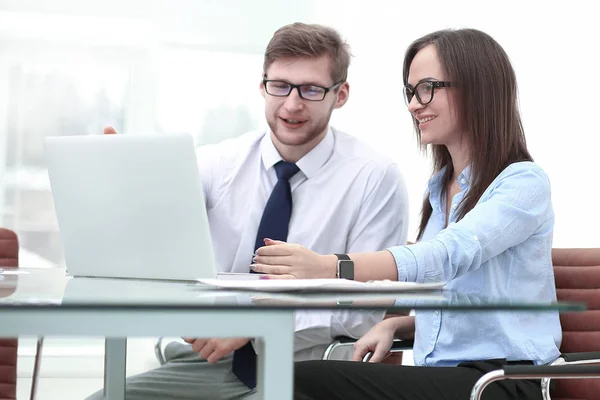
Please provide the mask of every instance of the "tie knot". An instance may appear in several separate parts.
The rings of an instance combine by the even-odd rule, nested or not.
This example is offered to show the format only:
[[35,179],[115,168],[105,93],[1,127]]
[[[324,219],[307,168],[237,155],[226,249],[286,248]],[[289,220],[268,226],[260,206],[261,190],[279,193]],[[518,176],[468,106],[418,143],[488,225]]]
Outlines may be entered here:
[[299,171],[299,167],[295,164],[283,161],[279,161],[274,167],[278,178],[280,181],[281,179],[288,180]]

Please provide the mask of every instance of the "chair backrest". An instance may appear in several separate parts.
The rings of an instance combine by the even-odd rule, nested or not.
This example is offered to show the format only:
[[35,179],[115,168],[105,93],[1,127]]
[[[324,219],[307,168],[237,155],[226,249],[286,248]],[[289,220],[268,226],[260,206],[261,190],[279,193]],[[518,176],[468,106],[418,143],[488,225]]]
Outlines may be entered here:
[[[16,399],[17,354],[18,339],[6,339],[0,338],[0,399],[5,400],[12,400]],[[18,250],[19,248],[17,235],[12,231],[0,228],[0,267],[18,267]],[[7,296],[15,289],[11,288],[7,293],[0,293],[0,296]]]
[[18,267],[18,258],[19,248],[18,239],[16,233],[8,229],[0,228],[0,267]]
[[[600,351],[600,248],[586,249],[573,249],[553,249],[552,253],[558,300],[583,302],[587,304],[588,311],[577,313],[562,313],[560,317],[563,334],[561,353],[570,353],[596,351]],[[597,400],[600,395],[600,379],[583,379],[579,380],[563,379],[554,381],[556,386],[552,397],[582,400]]]

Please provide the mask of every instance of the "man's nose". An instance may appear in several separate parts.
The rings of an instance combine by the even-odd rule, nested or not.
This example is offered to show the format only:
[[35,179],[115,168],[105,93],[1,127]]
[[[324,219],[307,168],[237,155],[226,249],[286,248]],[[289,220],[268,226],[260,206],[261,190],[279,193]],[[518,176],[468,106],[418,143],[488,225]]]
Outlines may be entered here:
[[287,97],[284,103],[284,106],[286,110],[291,111],[296,111],[302,109],[304,106],[304,100],[300,97],[299,88],[293,88],[289,95]]

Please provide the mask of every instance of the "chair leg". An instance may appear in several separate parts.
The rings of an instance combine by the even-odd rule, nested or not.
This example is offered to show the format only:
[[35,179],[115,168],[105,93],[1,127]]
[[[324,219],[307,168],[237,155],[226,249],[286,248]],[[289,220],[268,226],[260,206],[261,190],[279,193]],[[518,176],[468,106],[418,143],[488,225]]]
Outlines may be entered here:
[[31,387],[30,396],[30,400],[35,400],[38,384],[38,378],[41,366],[42,351],[44,338],[40,337],[37,342],[33,373]]

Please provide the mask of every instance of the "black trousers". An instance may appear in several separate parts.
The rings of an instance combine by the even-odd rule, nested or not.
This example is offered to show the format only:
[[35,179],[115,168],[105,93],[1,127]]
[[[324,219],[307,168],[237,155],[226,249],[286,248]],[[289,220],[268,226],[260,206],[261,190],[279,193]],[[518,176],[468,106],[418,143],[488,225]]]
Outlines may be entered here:
[[[295,364],[294,400],[469,400],[471,391],[477,380],[487,372],[497,369],[508,363],[504,360],[487,360],[475,362],[464,362],[455,367],[419,367],[343,361],[308,361]],[[482,400],[541,400],[540,380],[532,381],[503,380],[492,383],[483,392]]]

